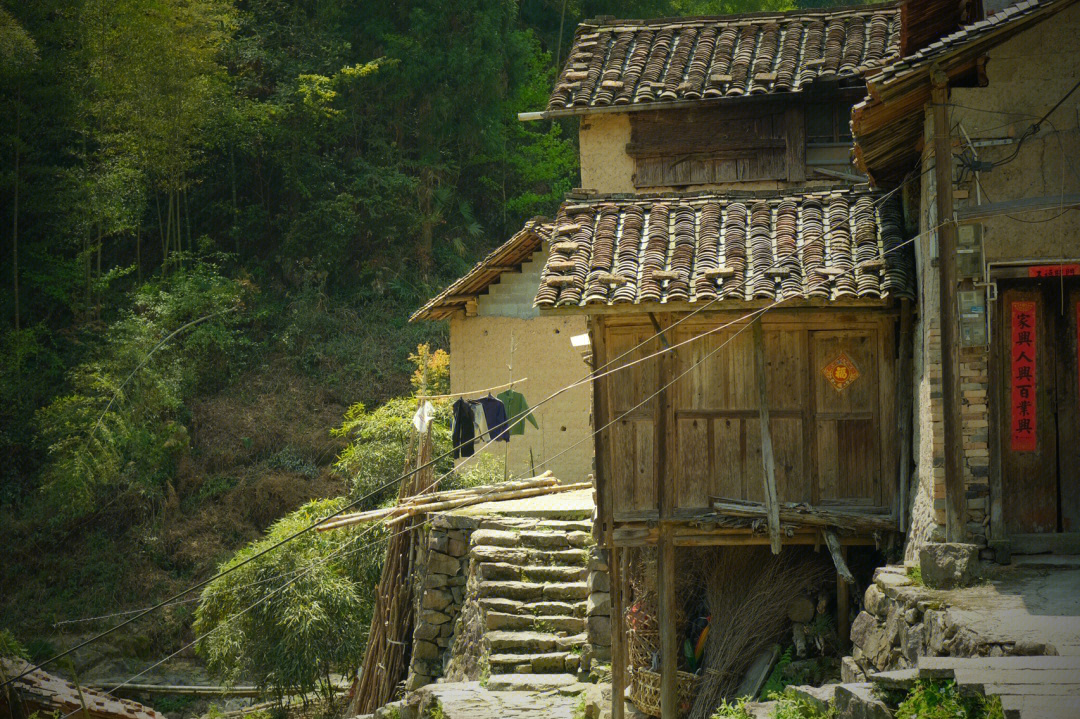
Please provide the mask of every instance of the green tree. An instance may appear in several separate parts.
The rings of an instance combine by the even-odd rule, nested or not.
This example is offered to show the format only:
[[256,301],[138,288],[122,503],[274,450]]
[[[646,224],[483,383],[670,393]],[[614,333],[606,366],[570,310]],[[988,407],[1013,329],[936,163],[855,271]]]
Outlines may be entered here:
[[[261,688],[272,693],[280,703],[286,696],[317,693],[329,699],[333,693],[330,674],[353,672],[362,659],[373,608],[372,588],[378,583],[384,549],[382,532],[348,528],[329,532],[307,532],[291,542],[213,582],[204,589],[195,617],[194,632],[202,637],[196,647],[213,673],[230,682],[249,677]],[[343,507],[344,499],[314,501],[275,523],[263,539],[248,546],[218,568],[223,572],[311,523]]]

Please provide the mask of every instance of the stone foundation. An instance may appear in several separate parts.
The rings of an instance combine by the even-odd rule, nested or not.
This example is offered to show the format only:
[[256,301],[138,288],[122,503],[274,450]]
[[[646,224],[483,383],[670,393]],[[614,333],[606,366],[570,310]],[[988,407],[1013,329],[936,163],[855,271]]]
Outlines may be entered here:
[[920,656],[948,656],[959,657],[1057,654],[1057,649],[1040,642],[1016,641],[993,642],[985,640],[959,620],[959,615],[948,607],[949,591],[931,589],[915,584],[904,566],[886,566],[876,570],[873,583],[867,588],[863,598],[863,610],[856,617],[851,627],[852,654],[842,663],[842,681],[847,682],[864,681],[869,674],[880,671],[912,668]]

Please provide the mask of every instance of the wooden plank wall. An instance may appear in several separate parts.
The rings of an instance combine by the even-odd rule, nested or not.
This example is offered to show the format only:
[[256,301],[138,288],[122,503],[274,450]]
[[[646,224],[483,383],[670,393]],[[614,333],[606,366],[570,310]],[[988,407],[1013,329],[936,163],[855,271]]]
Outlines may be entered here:
[[[823,313],[763,321],[769,413],[779,501],[890,510],[894,503],[898,446],[895,427],[895,315],[863,314],[851,317]],[[658,362],[652,359],[605,379],[609,417],[616,418],[658,390],[664,377],[674,377],[698,362],[702,363],[671,388],[672,424],[667,433],[676,460],[665,473],[659,466],[658,404],[652,399],[612,425],[607,463],[610,468],[611,508],[615,520],[633,520],[657,515],[661,481],[670,495],[675,514],[707,509],[710,495],[763,501],[761,439],[751,334],[734,325],[677,348],[670,373],[662,376]],[[617,316],[607,319],[604,341],[610,359],[653,335],[652,326]],[[842,351],[859,370],[859,379],[838,393],[820,371]],[[668,331],[673,345],[716,328],[725,318],[708,322],[693,320]],[[626,358],[641,357],[659,348],[655,340]]]

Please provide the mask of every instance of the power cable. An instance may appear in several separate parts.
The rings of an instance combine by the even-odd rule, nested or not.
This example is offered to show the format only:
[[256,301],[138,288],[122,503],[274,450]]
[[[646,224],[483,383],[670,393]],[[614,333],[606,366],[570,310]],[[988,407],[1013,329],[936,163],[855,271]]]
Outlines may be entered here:
[[[1,683],[0,687],[5,686],[33,671],[44,667],[90,644],[95,642],[136,621],[147,614],[160,609],[255,560],[273,551],[283,545],[376,496],[384,490],[447,457],[466,444],[462,443],[425,463],[404,473],[312,524],[300,529],[257,553],[159,602],[116,625],[95,635],[56,655],[38,664],[27,667],[22,673]],[[508,419],[502,431],[508,431],[517,424],[522,423],[532,410],[570,390],[594,379],[594,372],[590,372],[582,379],[556,391],[526,411],[521,412],[512,423]],[[659,331],[644,341],[603,365],[605,368],[719,301],[718,297],[706,303],[663,330]],[[798,248],[783,258],[779,258],[758,275],[752,274],[743,281],[749,282],[772,269],[776,264],[797,254]],[[877,200],[875,206],[883,202],[914,178],[909,178]],[[640,360],[649,359],[664,354],[662,350]],[[494,436],[480,451],[495,441]]]
[[[640,408],[712,357],[749,327],[751,322],[775,307],[793,298],[789,296],[774,301],[768,305],[745,314],[737,321],[746,323],[715,348],[703,356],[639,403],[620,414],[607,423],[556,455],[543,461],[538,467],[550,462],[584,442],[591,440],[598,434]],[[315,568],[318,564],[313,564],[302,573],[240,611],[227,618],[211,629],[162,659],[104,693],[109,694],[116,691],[209,636],[290,586]],[[925,233],[921,233],[898,244],[882,253],[884,255],[900,249],[913,242]],[[386,521],[382,520],[372,525],[354,539],[354,542]],[[67,719],[82,710],[78,709],[60,718]],[[856,265],[840,274],[853,272],[860,267]],[[238,567],[265,553],[261,552],[236,567]],[[391,536],[413,530],[410,526]],[[452,473],[448,472],[438,479],[435,484]],[[339,548],[327,558],[332,557],[343,548]],[[707,336],[712,333],[704,333],[696,338]],[[941,225],[926,231],[931,232]],[[324,520],[311,527],[321,524]],[[496,441],[492,439],[489,443]]]

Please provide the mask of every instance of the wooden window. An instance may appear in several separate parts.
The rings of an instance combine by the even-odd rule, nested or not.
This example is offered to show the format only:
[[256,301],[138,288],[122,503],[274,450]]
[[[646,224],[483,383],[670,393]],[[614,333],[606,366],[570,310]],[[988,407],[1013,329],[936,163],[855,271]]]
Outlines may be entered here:
[[811,103],[806,106],[806,136],[808,145],[843,144],[850,144],[852,137],[850,127],[850,115],[853,103],[847,102],[830,102],[828,103]]

